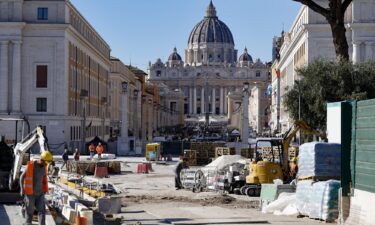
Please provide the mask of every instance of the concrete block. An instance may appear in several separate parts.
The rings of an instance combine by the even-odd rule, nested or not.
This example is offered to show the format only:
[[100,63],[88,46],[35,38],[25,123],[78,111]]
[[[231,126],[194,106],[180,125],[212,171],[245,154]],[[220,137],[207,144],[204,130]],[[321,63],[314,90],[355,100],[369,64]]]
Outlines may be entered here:
[[65,218],[66,219],[70,222],[73,223],[75,222],[75,219],[77,214],[75,210],[69,206],[68,205],[64,205],[62,212],[62,214]]
[[84,205],[81,203],[76,203],[75,206],[75,210],[78,212],[82,210],[88,210],[88,208]]
[[120,212],[121,210],[121,197],[102,197],[104,198],[99,198],[97,202],[99,212],[103,213],[104,214],[116,214]]
[[67,204],[73,209],[75,209],[75,204],[78,203],[78,199],[75,197],[71,195],[68,196],[68,200]]

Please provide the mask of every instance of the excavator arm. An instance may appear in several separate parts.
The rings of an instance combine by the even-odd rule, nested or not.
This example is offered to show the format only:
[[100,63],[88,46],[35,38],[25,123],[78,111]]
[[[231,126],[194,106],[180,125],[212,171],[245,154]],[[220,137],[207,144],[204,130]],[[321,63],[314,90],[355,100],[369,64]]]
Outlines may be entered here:
[[296,135],[300,130],[304,131],[304,133],[317,136],[324,140],[326,140],[326,134],[313,129],[305,122],[303,121],[295,121],[294,125],[288,130],[284,136],[283,141],[283,159],[284,163],[283,166],[286,172],[288,169],[288,154],[291,141],[296,137]]
[[10,175],[9,184],[9,188],[10,190],[14,190],[18,188],[18,182],[20,177],[23,159],[25,154],[29,148],[30,149],[37,141],[39,143],[40,149],[40,153],[47,150],[48,146],[47,141],[44,135],[43,129],[39,126],[35,129],[16,145],[14,149],[14,157],[13,168]]

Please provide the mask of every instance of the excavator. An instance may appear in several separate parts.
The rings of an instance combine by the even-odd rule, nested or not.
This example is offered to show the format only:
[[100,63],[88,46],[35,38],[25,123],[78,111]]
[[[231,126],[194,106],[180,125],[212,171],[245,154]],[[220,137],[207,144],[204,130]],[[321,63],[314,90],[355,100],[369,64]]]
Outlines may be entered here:
[[[48,147],[47,138],[45,137],[43,129],[39,125],[36,128],[15,145],[13,149],[7,145],[2,141],[0,146],[1,148],[1,152],[7,152],[8,155],[13,154],[6,159],[2,157],[2,161],[8,160],[7,167],[0,167],[0,187],[4,193],[10,191],[12,192],[19,190],[19,181],[21,173],[25,167],[25,163],[30,159],[25,160],[25,156],[28,151],[34,144],[38,142],[40,149],[40,154],[49,149]],[[8,183],[8,185],[4,184]]]
[[[255,161],[251,162],[249,166],[249,174],[246,178],[246,184],[240,188],[240,192],[245,195],[252,196],[259,196],[261,189],[261,184],[273,183],[273,180],[278,179],[282,180],[285,182],[291,180],[289,176],[289,161],[288,157],[289,149],[291,142],[296,136],[297,133],[302,130],[306,134],[317,136],[321,138],[322,140],[326,140],[326,134],[315,130],[310,127],[306,122],[302,121],[296,121],[292,127],[284,134],[283,138],[259,138],[256,140],[255,149],[256,156],[255,157]],[[268,142],[271,147],[272,158],[264,161],[264,157],[260,155],[259,149],[262,142]],[[274,149],[278,150],[277,151],[277,158],[275,155]],[[298,155],[298,150],[296,149],[295,157]]]

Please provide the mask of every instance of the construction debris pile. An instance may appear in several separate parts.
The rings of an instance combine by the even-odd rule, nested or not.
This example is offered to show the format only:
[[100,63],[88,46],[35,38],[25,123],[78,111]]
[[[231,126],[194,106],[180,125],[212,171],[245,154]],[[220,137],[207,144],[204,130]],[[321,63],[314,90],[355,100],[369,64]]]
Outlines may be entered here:
[[67,171],[70,173],[74,173],[82,175],[91,175],[95,174],[95,170],[98,168],[107,168],[108,173],[111,174],[120,174],[121,172],[121,163],[120,161],[110,160],[93,161],[89,160],[84,161],[84,160],[77,161],[73,160],[68,160],[67,163]]

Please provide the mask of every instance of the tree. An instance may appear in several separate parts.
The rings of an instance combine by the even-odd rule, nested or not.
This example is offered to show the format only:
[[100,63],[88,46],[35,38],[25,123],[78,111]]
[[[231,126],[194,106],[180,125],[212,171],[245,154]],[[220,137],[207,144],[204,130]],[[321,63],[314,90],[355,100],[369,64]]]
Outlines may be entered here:
[[347,61],[331,62],[320,59],[302,68],[297,71],[301,77],[300,81],[289,90],[288,90],[284,97],[284,105],[288,110],[291,116],[294,120],[298,120],[299,103],[298,105],[299,95],[301,95],[301,119],[308,123],[313,128],[324,131],[326,128],[326,112],[327,102],[334,102],[348,100],[361,100],[371,98],[375,98],[375,62],[368,62],[354,65]]
[[325,17],[329,24],[331,28],[336,55],[339,61],[344,60],[349,62],[349,50],[348,43],[346,37],[346,30],[344,20],[345,13],[350,4],[353,0],[329,0],[328,7],[329,8],[325,8],[317,3],[315,2],[318,0],[292,0],[298,2],[299,2],[309,7],[309,8]]

